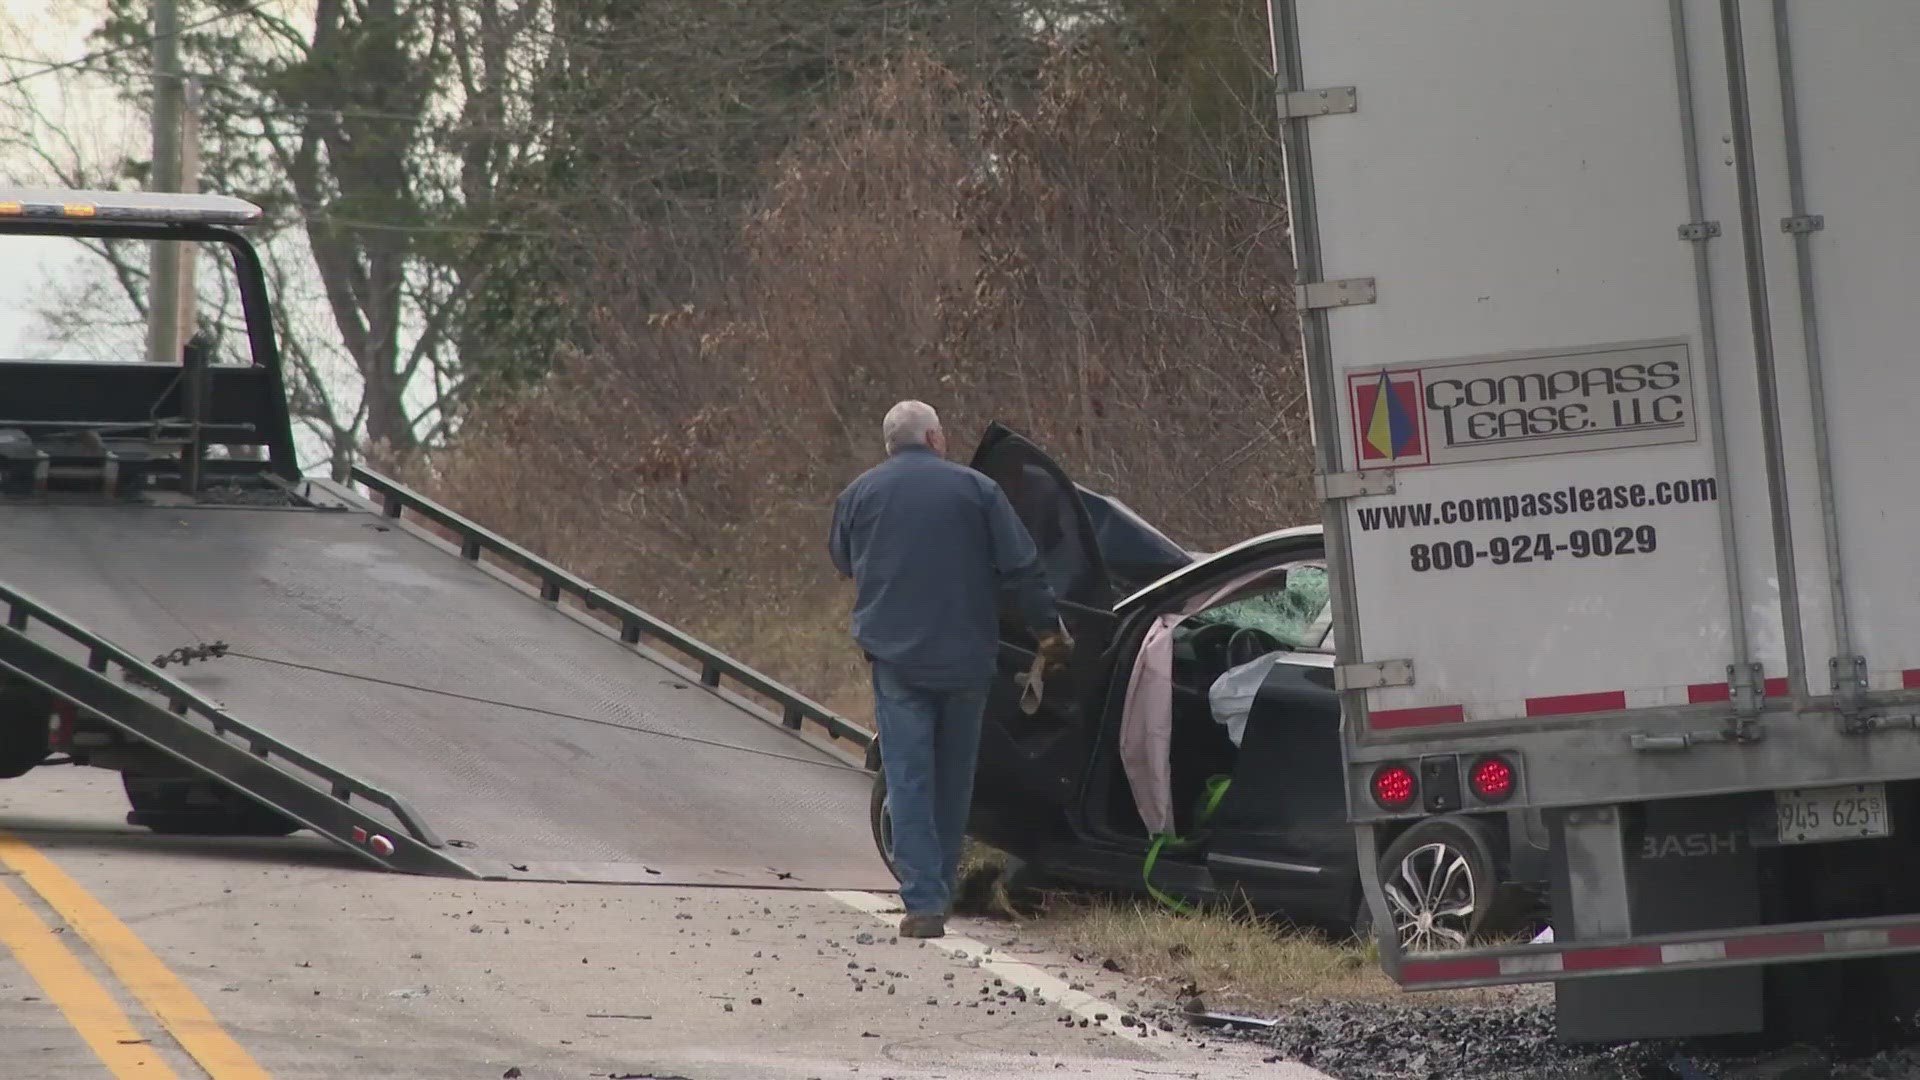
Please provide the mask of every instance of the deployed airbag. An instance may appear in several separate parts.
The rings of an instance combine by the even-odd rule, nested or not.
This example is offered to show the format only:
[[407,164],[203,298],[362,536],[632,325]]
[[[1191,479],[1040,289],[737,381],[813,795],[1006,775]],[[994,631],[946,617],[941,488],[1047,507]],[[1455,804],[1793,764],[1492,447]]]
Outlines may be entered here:
[[1235,747],[1240,746],[1253,704],[1272,667],[1284,657],[1284,651],[1274,651],[1249,662],[1229,669],[1216,679],[1209,690],[1209,704],[1215,722],[1225,727],[1229,738]]

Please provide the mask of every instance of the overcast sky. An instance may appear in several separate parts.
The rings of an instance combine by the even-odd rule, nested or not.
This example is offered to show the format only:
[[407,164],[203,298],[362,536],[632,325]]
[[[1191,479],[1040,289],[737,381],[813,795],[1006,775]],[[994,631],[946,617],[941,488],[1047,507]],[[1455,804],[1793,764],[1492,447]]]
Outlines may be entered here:
[[[39,238],[7,238],[0,247],[0,353],[14,357],[47,355],[46,343],[32,340],[36,311],[59,286],[48,278],[64,263],[81,254],[71,242]],[[0,0],[0,56],[0,83],[34,71],[38,65],[13,59],[70,59],[86,52],[86,34],[100,6],[68,0]],[[103,113],[89,126],[98,130],[116,126],[109,111],[96,108],[102,102],[74,100],[75,81],[49,74],[23,83],[16,90],[31,91],[36,105],[54,115],[71,117],[83,110]],[[0,175],[11,177],[30,176],[38,166],[29,157],[0,150]],[[17,119],[11,98],[0,101],[9,114],[3,118],[11,128]]]
[[[81,58],[92,49],[87,36],[105,15],[106,0],[0,0],[0,85],[23,76],[33,76],[0,93],[0,124],[16,132],[28,118],[16,95],[30,94],[30,107],[63,133],[63,138],[42,138],[41,146],[64,162],[75,152],[95,171],[127,154],[144,155],[151,149],[147,118],[120,101],[96,74],[73,70],[37,74],[49,64]],[[84,360],[142,360],[145,345],[134,308],[108,276],[104,263],[71,240],[33,237],[0,238],[0,357]],[[78,340],[56,344],[42,312],[78,292],[98,302],[88,309],[90,332]],[[33,153],[0,149],[0,181],[50,187],[53,177]],[[304,325],[322,328],[313,345],[323,350],[331,346],[330,320],[317,297],[296,299]],[[203,257],[199,263],[198,296],[215,296],[224,268]],[[310,467],[325,459],[319,440],[302,437],[302,460]],[[342,359],[338,389],[342,401],[353,401],[351,367]],[[310,0],[281,0],[277,6],[290,17],[309,4]]]

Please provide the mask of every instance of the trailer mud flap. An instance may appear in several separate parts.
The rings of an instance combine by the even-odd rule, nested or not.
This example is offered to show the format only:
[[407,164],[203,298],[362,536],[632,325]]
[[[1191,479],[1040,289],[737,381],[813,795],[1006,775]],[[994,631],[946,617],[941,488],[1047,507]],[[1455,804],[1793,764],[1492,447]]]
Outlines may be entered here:
[[[1748,799],[1710,799],[1626,807],[1600,821],[1598,812],[1549,812],[1554,927],[1558,938],[1571,944],[1624,931],[1628,935],[1708,929],[1760,923],[1758,857],[1749,832]],[[1758,1032],[1764,1024],[1761,968],[1618,976],[1566,982],[1555,987],[1556,1026],[1562,1040],[1577,1042]],[[1576,890],[1569,861],[1594,850],[1593,836],[1579,837],[1581,831],[1614,833],[1618,837],[1619,873],[1611,889]],[[1583,885],[1591,889],[1596,877],[1588,866]],[[1610,910],[1594,911],[1596,901]]]

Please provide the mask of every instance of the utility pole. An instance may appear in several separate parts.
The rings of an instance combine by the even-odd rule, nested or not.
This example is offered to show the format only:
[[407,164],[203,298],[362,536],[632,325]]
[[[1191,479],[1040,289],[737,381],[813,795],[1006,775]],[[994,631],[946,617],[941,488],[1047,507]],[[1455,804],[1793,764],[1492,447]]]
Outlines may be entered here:
[[[198,80],[189,76],[182,78],[182,109],[180,167],[178,190],[184,193],[199,192],[201,87]],[[178,284],[178,317],[172,355],[180,356],[186,342],[195,333],[197,300],[196,269],[198,250],[194,244],[181,243],[167,246],[177,248]]]
[[[179,58],[179,24],[177,0],[150,0],[153,29],[152,57],[154,88],[152,115],[152,167],[147,187],[150,192],[174,192],[180,190],[182,127],[184,90]],[[147,357],[150,362],[174,364],[182,363],[180,321],[180,253],[176,242],[154,242],[150,244]]]

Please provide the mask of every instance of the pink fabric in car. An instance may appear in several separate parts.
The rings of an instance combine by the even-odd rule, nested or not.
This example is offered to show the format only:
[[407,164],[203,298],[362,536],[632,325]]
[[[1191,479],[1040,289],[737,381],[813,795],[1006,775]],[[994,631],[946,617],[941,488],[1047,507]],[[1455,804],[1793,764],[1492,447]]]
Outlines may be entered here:
[[1140,817],[1151,835],[1171,835],[1176,825],[1172,806],[1171,739],[1173,721],[1172,634],[1179,623],[1270,577],[1283,576],[1290,567],[1265,567],[1242,576],[1215,590],[1196,596],[1179,610],[1157,617],[1147,630],[1133,668],[1124,705],[1119,741],[1122,762]]

